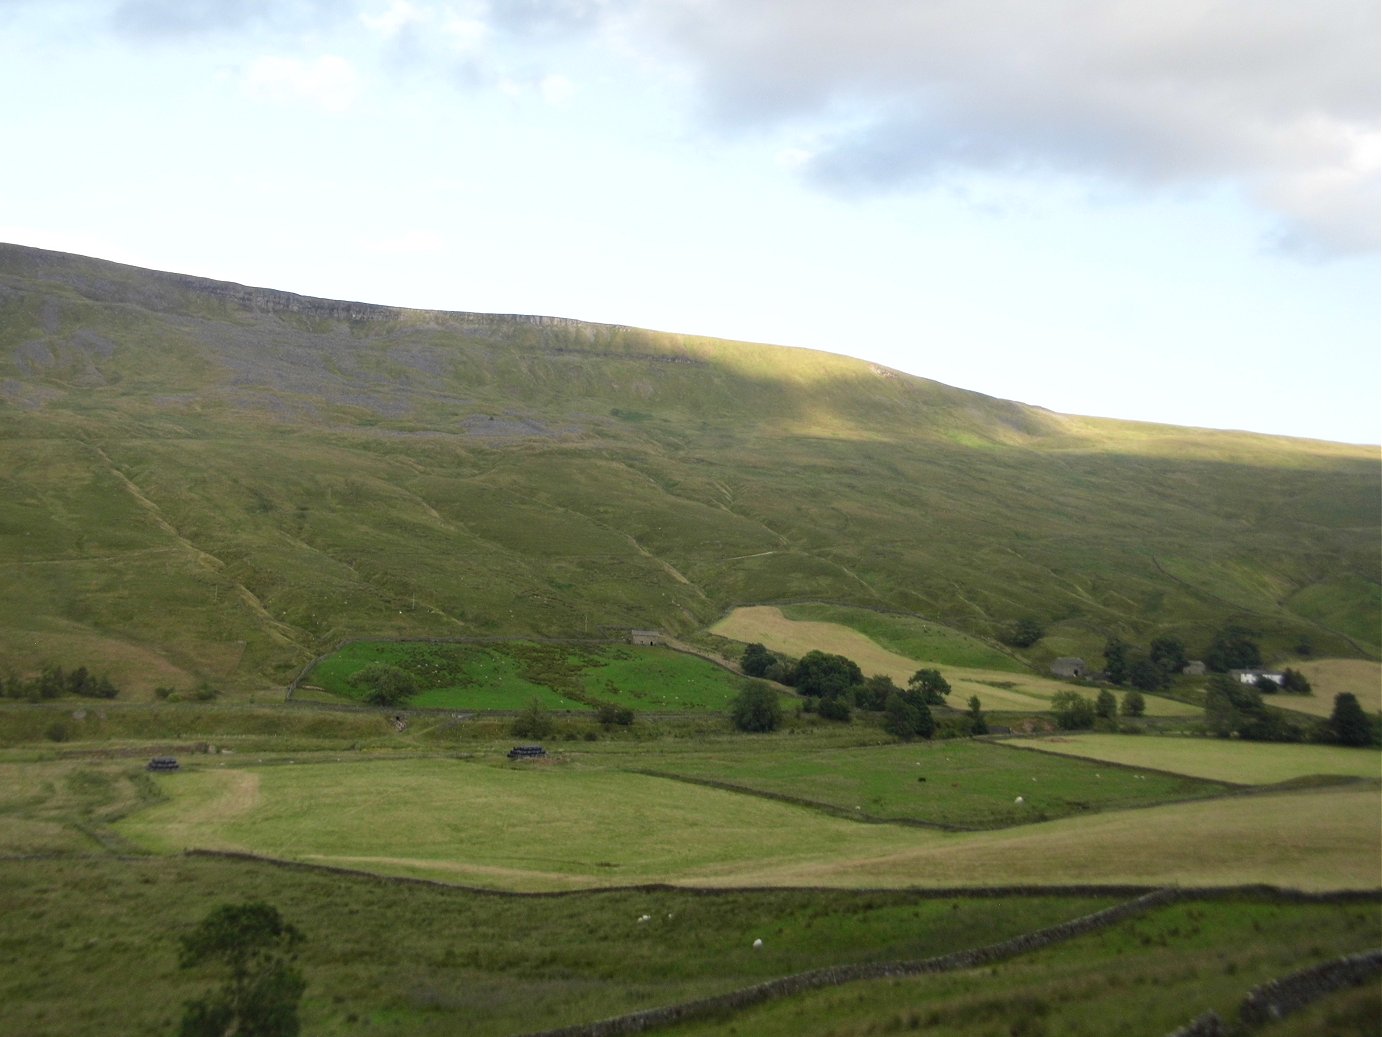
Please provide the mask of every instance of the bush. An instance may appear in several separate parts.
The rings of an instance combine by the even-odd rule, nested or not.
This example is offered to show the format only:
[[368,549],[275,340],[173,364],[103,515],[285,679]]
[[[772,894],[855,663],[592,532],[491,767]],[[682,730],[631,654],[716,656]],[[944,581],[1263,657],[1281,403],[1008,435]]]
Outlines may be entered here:
[[1123,717],[1142,717],[1145,712],[1145,699],[1139,691],[1133,690],[1124,694],[1121,710]]
[[743,732],[764,733],[774,731],[780,726],[782,718],[779,696],[768,683],[760,680],[753,680],[748,682],[743,690],[733,701],[730,708],[730,717],[735,727]]
[[352,674],[348,681],[351,685],[364,691],[365,700],[371,704],[384,707],[394,707],[400,705],[419,690],[415,678],[407,671],[385,663],[371,663]]
[[511,733],[518,737],[533,739],[549,738],[556,730],[556,724],[549,711],[536,699],[532,699],[513,721],[510,727]]
[[1066,730],[1087,729],[1093,726],[1096,714],[1095,705],[1091,700],[1075,691],[1062,691],[1053,696],[1051,703],[1052,711],[1059,726]]
[[1095,714],[1101,719],[1112,719],[1117,713],[1117,701],[1113,693],[1106,688],[1100,690],[1095,700]]
[[599,723],[606,727],[617,726],[631,726],[634,720],[634,713],[632,709],[618,706],[606,702],[598,707],[597,716]]
[[887,699],[885,705],[886,717],[882,726],[887,732],[905,741],[918,737],[930,739],[935,732],[935,721],[927,705],[919,696],[894,691]]
[[740,665],[744,674],[751,677],[763,677],[768,669],[777,660],[762,643],[750,643],[745,649],[741,658]]
[[852,713],[849,703],[844,697],[820,698],[816,711],[822,718],[844,722],[850,721]]

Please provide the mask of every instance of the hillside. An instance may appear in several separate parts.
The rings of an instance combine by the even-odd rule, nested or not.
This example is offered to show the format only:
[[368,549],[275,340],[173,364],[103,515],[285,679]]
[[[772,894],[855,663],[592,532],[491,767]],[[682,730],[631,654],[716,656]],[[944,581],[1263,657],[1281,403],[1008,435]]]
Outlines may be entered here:
[[0,610],[0,670],[29,671],[45,661],[107,669],[135,690],[207,680],[246,690],[284,682],[317,652],[345,637],[578,635],[638,626],[694,634],[735,604],[813,599],[912,613],[987,639],[1024,614],[1044,619],[1050,632],[1028,658],[1096,653],[1110,632],[1140,641],[1174,631],[1196,650],[1222,622],[1246,622],[1279,654],[1308,639],[1316,655],[1379,656],[1380,487],[1377,449],[1062,416],[828,354],[539,317],[420,311],[311,298],[0,244],[0,558],[8,585]]

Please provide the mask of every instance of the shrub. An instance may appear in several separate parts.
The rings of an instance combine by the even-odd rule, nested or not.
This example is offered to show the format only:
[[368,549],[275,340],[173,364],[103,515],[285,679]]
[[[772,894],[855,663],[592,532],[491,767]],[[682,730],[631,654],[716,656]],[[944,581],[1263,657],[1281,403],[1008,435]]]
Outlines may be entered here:
[[536,699],[532,699],[513,721],[509,729],[513,735],[524,738],[539,739],[550,737],[556,731],[556,724],[549,711]]
[[781,725],[782,715],[778,694],[765,681],[753,680],[748,682],[731,704],[730,717],[735,727],[742,731],[754,733],[766,733],[777,729]]
[[371,663],[352,674],[348,681],[352,686],[362,689],[366,701],[376,706],[391,707],[400,705],[419,690],[415,678],[408,672],[392,665],[377,662]]
[[1139,717],[1145,714],[1145,699],[1139,691],[1133,690],[1124,694],[1121,710],[1123,717]]
[[1055,694],[1051,701],[1051,707],[1058,725],[1065,730],[1087,729],[1093,726],[1096,714],[1095,705],[1091,700],[1075,691],[1063,691]]

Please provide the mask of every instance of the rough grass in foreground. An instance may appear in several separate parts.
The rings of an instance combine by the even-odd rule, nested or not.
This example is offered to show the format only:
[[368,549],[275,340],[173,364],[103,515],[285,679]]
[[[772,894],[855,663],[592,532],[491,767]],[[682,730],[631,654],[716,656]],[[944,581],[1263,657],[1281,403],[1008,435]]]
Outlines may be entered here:
[[[1222,901],[1175,904],[1093,934],[989,967],[944,974],[851,984],[770,1003],[732,1015],[649,1032],[672,1037],[699,1037],[734,1032],[766,1037],[863,1037],[880,1033],[931,1032],[953,1037],[986,1037],[998,1033],[1032,1037],[1100,1037],[1115,1032],[1126,1037],[1163,1037],[1211,1008],[1227,1020],[1235,1019],[1238,1004],[1252,987],[1314,963],[1373,946],[1381,935],[1377,906],[1309,907],[1229,899]],[[1286,1028],[1281,1033],[1374,1037],[1377,1018],[1355,1015],[1329,1030]]]

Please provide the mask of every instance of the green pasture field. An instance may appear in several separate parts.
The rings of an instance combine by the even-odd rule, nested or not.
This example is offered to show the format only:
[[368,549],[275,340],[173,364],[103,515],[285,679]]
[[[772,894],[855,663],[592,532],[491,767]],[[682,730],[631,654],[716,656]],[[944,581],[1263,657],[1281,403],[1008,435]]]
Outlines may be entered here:
[[446,643],[362,641],[347,645],[316,664],[304,680],[334,696],[357,700],[363,695],[349,680],[361,667],[380,661],[411,672],[423,690],[406,704],[416,708],[518,710],[534,699],[552,709],[590,710],[593,702],[607,702],[639,711],[722,712],[743,687],[743,679],[701,658],[664,647],[597,643],[542,644],[530,642]]
[[882,746],[747,753],[740,747],[726,744],[718,751],[681,753],[658,764],[659,771],[818,803],[868,819],[909,821],[974,828],[1021,825],[1069,815],[1224,794],[1226,785],[1169,774],[1147,774],[1066,759],[1051,767],[1041,755],[1015,752],[1001,744],[955,740]]
[[[952,1037],[989,1037],[994,1034],[1075,1037],[1100,1037],[1113,1032],[1132,1037],[1163,1037],[1210,1009],[1230,1021],[1250,988],[1315,963],[1377,946],[1382,926],[1376,903],[1337,906],[1272,904],[1244,897],[1174,904],[1068,942],[983,968],[897,979],[868,981],[814,991],[716,1018],[648,1032],[669,1037],[710,1037],[731,1031],[763,1037],[863,1037],[882,1033],[933,1032]],[[1378,999],[1377,984],[1370,984],[1362,998],[1348,992],[1325,999],[1314,1012],[1340,1015],[1337,1025],[1327,1029],[1294,1029],[1288,1021],[1260,1032],[1365,1037],[1375,1034],[1377,1016],[1366,1009]]]
[[[744,643],[757,642],[789,656],[799,657],[814,649],[845,655],[857,663],[865,675],[884,674],[903,686],[917,669],[936,664],[953,688],[948,702],[961,709],[971,696],[978,695],[985,710],[1011,712],[1045,711],[1054,695],[1079,686],[1014,670],[1014,660],[1002,658],[1003,667],[986,669],[949,664],[921,656],[908,656],[879,644],[860,630],[841,622],[790,618],[788,612],[773,606],[748,606],[734,610],[711,627],[711,632]],[[1187,717],[1203,715],[1200,708],[1161,696],[1145,695],[1146,715],[1154,717]],[[895,637],[892,642],[916,650],[951,642],[939,632],[929,641],[916,637],[906,641]],[[834,614],[844,616],[866,628],[875,627],[858,619],[863,610],[838,610]],[[794,605],[792,615],[811,613],[808,607]],[[941,647],[939,653],[955,657],[950,648]],[[967,649],[975,643],[970,639],[959,642]],[[975,651],[969,658],[985,658]],[[1094,690],[1081,690],[1092,698]]]
[[[194,848],[239,850],[393,874],[422,875],[496,889],[553,890],[657,882],[705,885],[871,886],[1108,883],[1208,885],[1270,883],[1309,889],[1370,888],[1377,884],[1382,803],[1373,785],[1234,796],[1075,816],[998,830],[959,833],[861,822],[758,796],[630,772],[630,752],[570,751],[536,764],[509,764],[499,749],[478,758],[336,759],[244,766],[216,762],[153,779],[165,799],[114,823],[115,836],[155,854]],[[641,762],[654,769],[659,757],[651,750]],[[782,737],[779,751],[791,751],[791,736]]]
[[1348,777],[1373,780],[1382,777],[1382,754],[1374,749],[1312,744],[1286,744],[1214,739],[1145,736],[1135,738],[1106,734],[1088,733],[1015,741],[1011,744],[1047,753],[1107,761],[1127,767],[1144,767],[1208,780],[1247,785],[1275,784],[1315,776]]
[[1361,659],[1317,659],[1293,663],[1292,667],[1302,673],[1312,685],[1312,694],[1308,696],[1273,694],[1264,696],[1264,700],[1270,705],[1305,713],[1319,717],[1328,717],[1332,714],[1336,695],[1347,692],[1355,695],[1363,709],[1372,713],[1382,712],[1382,663]]
[[[445,886],[388,884],[369,877],[289,871],[258,863],[201,858],[0,860],[0,1005],[0,1033],[6,1037],[84,1037],[120,1033],[173,1034],[184,1001],[202,993],[216,980],[210,970],[185,972],[177,968],[177,940],[218,904],[261,898],[273,904],[306,935],[299,962],[308,986],[302,1006],[303,1033],[317,1035],[505,1035],[590,1020],[719,993],[790,973],[837,964],[922,958],[989,943],[1085,914],[1117,902],[1111,896],[927,897],[904,891],[610,891],[555,898],[493,896]],[[1330,912],[1318,911],[1325,941],[1334,939]]]
[[781,606],[780,612],[787,620],[803,622],[813,621],[837,624],[857,631],[884,648],[914,660],[922,660],[932,665],[944,665],[971,669],[998,670],[1025,673],[1028,667],[997,647],[961,631],[916,617],[852,607],[819,603],[799,603]]

